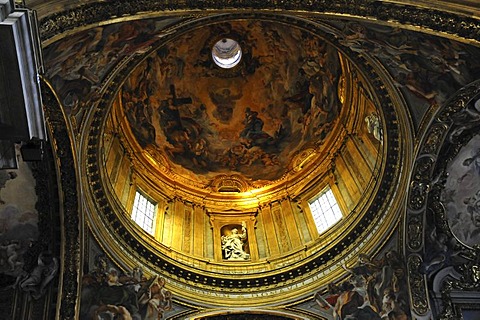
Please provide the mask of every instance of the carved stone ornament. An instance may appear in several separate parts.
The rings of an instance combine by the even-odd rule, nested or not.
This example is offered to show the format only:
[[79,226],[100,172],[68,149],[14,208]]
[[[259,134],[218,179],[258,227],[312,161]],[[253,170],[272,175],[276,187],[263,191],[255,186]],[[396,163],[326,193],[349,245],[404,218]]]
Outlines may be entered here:
[[412,251],[417,251],[421,249],[423,244],[423,225],[420,219],[420,216],[413,216],[409,218],[408,225],[408,230],[407,234],[408,236],[407,243],[409,247]]
[[[53,14],[42,19],[39,24],[41,38],[45,40],[71,29],[120,17],[126,17],[141,13],[181,10],[200,10],[215,9],[219,10],[250,9],[297,10],[312,12],[366,17],[386,21],[397,21],[402,24],[424,27],[436,31],[452,34],[469,39],[480,40],[480,24],[478,20],[465,16],[459,16],[451,13],[406,5],[368,0],[344,0],[336,1],[322,0],[318,1],[306,0],[287,1],[275,0],[246,0],[242,1],[220,0],[157,1],[147,0],[138,1],[116,1],[91,3],[69,10]],[[200,15],[200,11],[195,11],[195,15]]]
[[212,179],[211,185],[211,189],[216,192],[236,193],[245,192],[251,188],[250,184],[243,176],[239,175],[219,175]]
[[[407,262],[413,314],[421,318],[431,318],[429,299],[436,299],[427,293],[431,287],[435,277],[439,277],[452,268],[461,276],[454,278],[445,278],[441,290],[441,301],[436,300],[434,304],[438,310],[434,311],[440,319],[461,319],[452,297],[452,291],[480,291],[480,282],[479,250],[477,246],[470,247],[458,239],[452,232],[446,212],[446,200],[451,201],[449,197],[456,196],[445,193],[448,174],[447,167],[472,138],[480,133],[480,112],[479,108],[480,80],[463,88],[438,111],[434,121],[427,130],[424,141],[420,145],[418,156],[415,162],[410,185],[406,220]],[[468,165],[470,161],[464,161],[463,166]]]
[[426,314],[428,310],[428,303],[424,278],[421,274],[417,271],[421,265],[422,261],[421,257],[417,255],[411,255],[408,259],[407,264],[410,292],[411,306],[417,314],[422,315]]
[[458,294],[459,290],[464,295],[469,292],[476,292],[479,297],[480,295],[480,246],[475,246],[473,251],[465,252],[466,256],[467,262],[455,268],[454,269],[459,276],[449,278],[442,283],[440,292],[443,306],[443,310],[439,318],[440,320],[463,319],[461,312],[452,300],[452,294]]
[[75,309],[77,297],[78,278],[80,255],[80,243],[79,220],[77,193],[77,181],[74,168],[74,160],[71,147],[72,143],[60,106],[53,93],[47,85],[42,82],[42,97],[44,106],[45,114],[52,132],[51,145],[55,147],[53,151],[59,168],[58,173],[61,186],[59,186],[63,191],[63,204],[64,234],[64,249],[65,255],[61,258],[63,262],[62,287],[61,297],[59,298],[60,310],[60,318],[65,319],[75,319]]

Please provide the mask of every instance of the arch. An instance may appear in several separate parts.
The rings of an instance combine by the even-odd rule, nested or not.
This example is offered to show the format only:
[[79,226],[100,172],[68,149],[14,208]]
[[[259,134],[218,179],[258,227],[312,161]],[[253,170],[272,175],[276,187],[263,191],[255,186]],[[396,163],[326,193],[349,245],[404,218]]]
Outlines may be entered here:
[[[455,306],[455,299],[451,293],[455,290],[476,291],[479,287],[473,274],[475,265],[478,265],[479,253],[478,249],[458,240],[449,225],[447,213],[444,203],[448,202],[442,194],[446,187],[449,165],[472,138],[480,134],[480,113],[477,102],[480,96],[480,81],[475,81],[460,90],[435,113],[425,131],[417,153],[409,184],[405,222],[405,232],[404,237],[412,312],[417,319],[446,318],[459,316],[460,309]],[[462,276],[453,273],[452,265],[462,271]],[[433,290],[433,295],[429,294],[429,290]]]

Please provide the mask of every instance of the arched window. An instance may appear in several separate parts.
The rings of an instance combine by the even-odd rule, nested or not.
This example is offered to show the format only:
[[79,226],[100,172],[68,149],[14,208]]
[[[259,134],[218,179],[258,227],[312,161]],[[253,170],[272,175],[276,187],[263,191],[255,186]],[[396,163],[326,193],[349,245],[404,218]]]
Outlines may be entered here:
[[156,204],[151,201],[144,195],[139,191],[137,190],[134,201],[131,217],[136,223],[148,233],[153,234],[154,232],[154,224],[156,213],[155,215],[156,209]]
[[328,187],[323,190],[319,194],[309,201],[309,204],[315,224],[319,233],[323,232],[340,220],[342,218],[342,214],[335,198],[331,189]]

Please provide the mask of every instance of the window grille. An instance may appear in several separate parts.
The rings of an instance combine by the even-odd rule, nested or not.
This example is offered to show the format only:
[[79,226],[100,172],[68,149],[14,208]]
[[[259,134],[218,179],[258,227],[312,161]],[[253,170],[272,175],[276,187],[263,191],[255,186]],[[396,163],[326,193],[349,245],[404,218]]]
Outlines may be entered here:
[[142,192],[137,191],[135,197],[131,217],[136,223],[148,233],[153,234],[154,230],[155,210],[156,205],[141,193]]
[[342,218],[342,214],[335,198],[331,189],[328,187],[318,195],[308,202],[309,204],[315,224],[319,233],[323,232],[340,220]]

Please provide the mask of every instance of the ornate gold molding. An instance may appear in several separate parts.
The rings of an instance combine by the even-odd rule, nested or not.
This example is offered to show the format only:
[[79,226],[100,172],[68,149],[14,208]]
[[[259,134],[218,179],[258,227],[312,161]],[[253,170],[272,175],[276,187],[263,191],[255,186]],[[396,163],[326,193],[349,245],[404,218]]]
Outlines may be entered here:
[[[426,132],[419,148],[410,182],[405,224],[406,255],[408,262],[408,271],[412,304],[412,311],[419,317],[431,317],[430,302],[431,297],[428,292],[428,284],[424,269],[426,264],[431,261],[424,261],[424,257],[435,253],[427,252],[425,240],[432,229],[452,239],[456,239],[450,229],[440,195],[446,181],[446,166],[458,153],[462,146],[479,132],[480,124],[474,112],[470,110],[472,101],[480,96],[480,80],[463,88],[443,106],[438,110]],[[450,294],[453,289],[470,290],[479,290],[479,284],[475,277],[475,266],[478,266],[478,252],[474,249],[462,245],[455,240],[456,244],[452,249],[447,245],[448,249],[466,257],[470,262],[454,266],[464,271],[464,277],[458,281],[446,281],[442,290],[443,312],[440,319],[453,319],[459,316],[455,310]],[[447,260],[447,265],[452,262]],[[428,219],[429,214],[432,218]]]
[[[132,233],[132,228],[123,224],[121,214],[111,195],[106,194],[107,188],[102,187],[103,168],[96,151],[88,152],[84,158],[86,165],[83,169],[89,181],[84,190],[90,190],[87,201],[91,211],[96,213],[90,217],[93,225],[99,224],[97,232],[101,233],[101,240],[121,247],[117,252],[121,257],[138,259],[148,267],[161,273],[170,281],[172,292],[182,292],[185,297],[194,301],[206,301],[216,297],[222,297],[224,304],[233,304],[234,298],[240,296],[245,298],[245,303],[259,305],[271,302],[280,296],[285,300],[310,292],[313,288],[339,274],[339,270],[327,274],[327,270],[337,263],[340,257],[353,256],[359,241],[364,241],[362,249],[368,250],[390,235],[398,216],[399,196],[397,183],[402,176],[400,157],[404,152],[403,139],[408,140],[408,128],[399,127],[399,121],[407,127],[409,123],[399,111],[401,107],[398,100],[392,101],[392,86],[380,77],[370,61],[346,48],[341,48],[361,71],[363,76],[371,80],[368,85],[375,98],[375,104],[380,106],[386,130],[384,143],[390,147],[382,155],[385,160],[385,165],[379,169],[380,175],[374,186],[375,194],[370,198],[366,198],[353,219],[356,223],[348,226],[342,233],[339,229],[333,230],[324,247],[319,243],[311,247],[300,248],[284,256],[263,260],[244,267],[226,268],[213,262],[187,256],[168,248],[164,248],[160,245],[156,248],[149,242],[142,240],[140,235]],[[104,97],[91,113],[90,130],[86,139],[85,150],[100,150],[99,146],[102,138],[102,129],[107,115],[112,106],[109,99],[115,95],[125,75],[139,62],[133,59],[124,64],[125,68],[110,78],[110,86],[104,93]],[[230,15],[210,16],[209,20],[232,18],[249,19],[280,19],[284,22],[305,24],[311,30],[318,33],[328,41],[335,42],[335,38],[316,25],[293,17],[246,13],[238,15]],[[289,198],[288,193],[279,198]],[[202,206],[210,207],[202,201]]]

